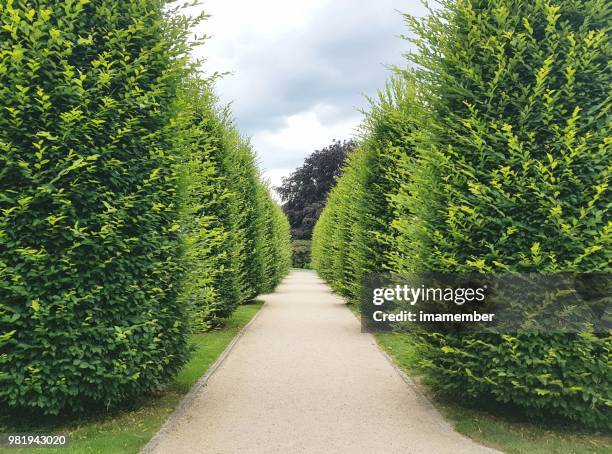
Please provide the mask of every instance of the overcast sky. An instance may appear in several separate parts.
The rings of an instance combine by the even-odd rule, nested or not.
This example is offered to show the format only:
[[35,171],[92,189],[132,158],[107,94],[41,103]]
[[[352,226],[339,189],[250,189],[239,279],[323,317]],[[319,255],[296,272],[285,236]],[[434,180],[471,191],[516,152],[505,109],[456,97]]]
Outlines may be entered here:
[[353,136],[361,117],[358,109],[367,107],[366,95],[374,95],[383,85],[389,73],[387,65],[403,65],[402,54],[408,50],[408,43],[398,36],[407,32],[405,23],[398,11],[421,15],[425,12],[417,0],[204,0],[203,9],[212,16],[197,31],[212,36],[205,46],[198,48],[198,55],[207,58],[205,67],[208,72],[233,72],[218,83],[217,88],[223,102],[232,102],[236,123],[241,132],[250,137],[259,157],[261,168],[274,185],[280,184],[280,177],[288,174],[301,163],[308,154],[329,144],[334,139],[347,139]]

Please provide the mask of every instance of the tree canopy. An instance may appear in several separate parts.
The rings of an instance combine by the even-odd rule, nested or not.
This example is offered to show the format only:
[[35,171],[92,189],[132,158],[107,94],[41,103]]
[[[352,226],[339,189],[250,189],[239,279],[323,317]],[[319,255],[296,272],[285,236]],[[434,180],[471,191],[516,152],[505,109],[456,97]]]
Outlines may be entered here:
[[298,168],[288,177],[283,178],[282,185],[276,188],[283,202],[282,207],[289,219],[293,239],[299,240],[310,239],[312,235],[312,230],[324,207],[328,193],[334,186],[338,177],[341,173],[347,154],[354,149],[355,143],[350,139],[349,141],[335,141],[329,146],[314,152],[306,158],[304,164]]

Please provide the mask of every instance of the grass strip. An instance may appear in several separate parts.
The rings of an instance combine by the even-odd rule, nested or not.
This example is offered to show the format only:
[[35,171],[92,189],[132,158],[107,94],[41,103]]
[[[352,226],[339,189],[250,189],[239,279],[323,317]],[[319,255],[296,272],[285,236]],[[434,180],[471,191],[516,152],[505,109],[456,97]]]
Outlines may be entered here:
[[0,453],[12,454],[38,452],[65,454],[137,453],[153,436],[177,407],[183,397],[216,360],[232,340],[260,309],[263,303],[256,302],[239,307],[223,326],[210,332],[192,335],[190,341],[193,347],[193,353],[190,360],[171,384],[162,392],[128,403],[121,408],[78,419],[62,417],[33,419],[31,415],[1,414],[7,410],[0,410],[0,433],[64,433],[69,435],[69,443],[67,447],[57,448],[29,448],[25,449],[7,448],[0,448]]
[[472,405],[459,395],[454,399],[435,392],[431,382],[419,367],[419,358],[415,353],[414,342],[409,334],[391,333],[375,333],[375,337],[378,344],[406,374],[410,376],[421,390],[454,427],[456,431],[480,443],[511,454],[612,454],[612,435],[589,431],[581,431],[574,425],[551,421],[545,423],[540,420],[530,418],[523,413],[515,412],[493,402]]

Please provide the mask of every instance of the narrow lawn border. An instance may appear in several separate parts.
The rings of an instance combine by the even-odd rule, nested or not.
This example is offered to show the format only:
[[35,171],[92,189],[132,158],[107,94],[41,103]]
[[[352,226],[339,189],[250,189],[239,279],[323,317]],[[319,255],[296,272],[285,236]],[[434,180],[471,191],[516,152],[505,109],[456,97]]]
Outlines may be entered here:
[[[498,446],[487,443],[482,440],[478,440],[458,431],[455,427],[453,421],[446,416],[427,396],[421,388],[395,361],[384,349],[374,334],[369,332],[361,332],[366,335],[379,352],[392,367],[405,384],[413,391],[417,398],[418,402],[430,411],[439,415],[441,423],[457,434],[457,435],[488,449],[493,453],[503,454],[505,452]],[[360,321],[360,314],[349,304],[344,303],[349,311]]]
[[[416,372],[416,379],[411,376],[415,371],[410,359],[402,358],[401,349],[404,345],[401,340],[403,336],[398,333],[382,333],[381,338],[376,334],[372,334],[382,353],[389,358],[399,372],[408,379],[407,383],[412,384],[423,394],[452,426],[456,432],[486,447],[510,454],[605,454],[612,453],[612,438],[605,432],[583,430],[577,425],[570,423],[556,425],[529,419],[525,415],[508,413],[493,407],[466,404],[460,400],[448,396],[444,397],[436,396],[435,387],[426,382],[427,376]],[[394,344],[392,339],[397,334],[400,344]]]
[[[405,372],[383,348],[376,338],[372,333],[363,333],[368,335],[370,339],[384,358],[388,361],[393,368],[400,377],[408,386],[411,389],[415,392],[419,401],[440,415],[446,424],[455,431],[456,431],[451,423],[426,395],[416,382]],[[473,441],[474,440],[462,434],[459,434]]]
[[238,333],[226,347],[216,360],[208,369],[202,377],[192,386],[190,390],[181,400],[178,406],[161,427],[149,441],[140,451],[141,454],[147,454],[153,452],[154,450],[168,433],[170,428],[184,415],[195,399],[200,390],[205,387],[210,379],[225,361],[235,346],[250,327],[257,319],[266,306],[265,300],[260,308],[251,319]]
[[[234,343],[264,307],[265,300],[258,298],[252,302],[242,305],[218,328],[205,333],[194,333],[190,340],[194,347],[193,355],[177,375],[175,379],[159,392],[137,398],[123,406],[101,412],[95,412],[89,415],[50,418],[43,416],[18,420],[12,420],[10,413],[0,415],[0,432],[21,433],[63,433],[70,434],[70,441],[65,448],[44,448],[46,452],[58,454],[68,452],[75,454],[88,453],[111,453],[122,452],[139,453],[155,436],[182,404],[186,396],[219,366],[221,355],[226,355],[229,345]],[[40,452],[36,447],[8,448],[0,448],[0,453],[29,453]]]
[[[510,421],[502,414],[489,413],[485,410],[474,409],[452,401],[444,402],[428,395],[428,391],[433,391],[428,385],[412,378],[410,369],[402,365],[399,358],[394,358],[386,349],[388,345],[373,333],[363,333],[368,335],[377,348],[392,366],[408,387],[414,391],[423,404],[433,408],[455,432],[491,450],[502,453],[523,454],[572,454],[583,453],[588,454],[611,453],[610,448],[612,439],[607,433],[599,432],[589,432],[581,433],[578,429],[570,428],[570,433],[565,433],[559,428],[549,428],[532,421]],[[488,427],[488,434],[480,428],[476,431],[472,428],[462,428],[460,424],[466,421],[477,425],[484,422]],[[360,320],[361,315],[358,307],[336,294],[345,301],[345,305],[356,318]],[[496,437],[495,431],[509,433],[515,438],[511,440]],[[516,443],[515,439],[528,439],[534,436],[534,441],[522,445]],[[550,437],[550,443],[542,438],[546,436]]]

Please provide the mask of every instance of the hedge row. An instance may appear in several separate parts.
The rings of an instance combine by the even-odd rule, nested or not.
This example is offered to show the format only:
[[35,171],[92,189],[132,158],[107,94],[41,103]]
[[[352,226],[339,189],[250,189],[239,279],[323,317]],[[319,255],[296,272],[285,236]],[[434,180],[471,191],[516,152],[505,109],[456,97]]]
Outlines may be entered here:
[[180,172],[187,199],[183,206],[182,225],[186,234],[187,284],[182,296],[192,312],[194,324],[205,330],[220,320],[229,316],[239,304],[274,289],[290,267],[290,244],[289,225],[279,206],[271,199],[268,188],[262,181],[255,162],[256,157],[248,141],[240,135],[232,123],[228,110],[220,106],[209,86],[197,80],[192,80],[182,96],[181,124],[187,152],[184,167]]
[[398,184],[401,180],[395,172],[406,166],[402,159],[406,154],[411,155],[412,143],[411,133],[414,128],[413,109],[413,90],[408,81],[400,77],[394,77],[372,102],[372,109],[367,113],[361,129],[361,139],[356,150],[349,155],[348,162],[336,187],[331,191],[327,201],[327,205],[318,222],[313,233],[312,252],[313,265],[331,284],[333,288],[353,302],[358,302],[361,294],[361,280],[364,275],[388,269],[389,255],[393,249],[390,239],[393,234],[390,228],[394,214],[388,200],[397,190]]
[[[313,242],[313,264],[332,286],[353,300],[358,300],[362,274],[381,271],[406,272],[610,272],[610,94],[611,81],[609,28],[611,8],[609,2],[564,0],[524,2],[516,0],[447,0],[426,19],[407,18],[419,52],[411,55],[412,69],[400,72],[367,117],[364,134],[316,227]],[[476,399],[492,399],[523,408],[532,414],[562,416],[593,427],[610,427],[612,404],[611,334],[587,332],[573,334],[425,335],[419,346],[423,365],[442,390]]]
[[228,315],[240,303],[274,287],[289,267],[289,226],[260,179],[249,144],[238,133],[212,93],[212,81],[200,80],[188,58],[190,27],[199,20],[184,18],[169,10],[164,0],[36,1],[15,0],[0,5],[0,406],[27,408],[49,413],[111,405],[162,386],[183,366],[188,354],[187,337],[193,326],[203,328]]

